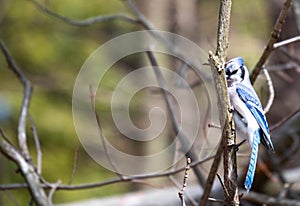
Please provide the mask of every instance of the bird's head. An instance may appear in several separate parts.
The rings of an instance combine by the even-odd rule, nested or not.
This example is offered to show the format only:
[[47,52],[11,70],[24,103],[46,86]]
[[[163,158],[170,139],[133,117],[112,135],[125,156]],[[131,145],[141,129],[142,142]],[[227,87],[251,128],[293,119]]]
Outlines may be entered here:
[[241,57],[237,57],[228,61],[225,66],[226,70],[226,76],[227,82],[229,87],[240,83],[245,80],[249,80],[249,74],[247,69],[245,65],[244,66],[244,61]]

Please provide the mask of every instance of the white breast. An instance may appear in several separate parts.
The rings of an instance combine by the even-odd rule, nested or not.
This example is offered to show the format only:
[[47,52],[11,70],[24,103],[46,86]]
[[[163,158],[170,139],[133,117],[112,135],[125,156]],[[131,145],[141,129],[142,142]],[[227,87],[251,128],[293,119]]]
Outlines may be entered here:
[[237,133],[237,136],[242,139],[248,139],[250,143],[250,145],[252,145],[254,132],[259,129],[259,126],[256,120],[250,111],[245,104],[239,97],[236,91],[236,86],[231,86],[233,87],[229,87],[229,93],[231,105],[234,109],[234,117],[235,125]]

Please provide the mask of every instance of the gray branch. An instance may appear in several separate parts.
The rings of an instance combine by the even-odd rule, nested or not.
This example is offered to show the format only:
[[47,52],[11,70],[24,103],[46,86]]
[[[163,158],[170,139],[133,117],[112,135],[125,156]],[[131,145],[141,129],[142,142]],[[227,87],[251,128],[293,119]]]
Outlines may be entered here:
[[19,68],[14,60],[11,56],[3,42],[0,39],[0,48],[6,59],[8,66],[14,73],[20,81],[24,87],[24,91],[23,100],[19,117],[18,128],[18,138],[19,146],[26,160],[31,160],[31,159],[27,145],[26,125],[26,121],[32,92],[33,89],[30,82],[25,76],[21,69]]
[[124,14],[119,14],[101,15],[89,18],[82,20],[77,20],[66,17],[55,12],[42,5],[38,2],[34,0],[30,0],[36,7],[37,8],[43,12],[64,22],[74,26],[78,26],[83,27],[92,25],[92,24],[104,22],[114,20],[121,20],[132,23],[138,23],[137,20]]
[[250,76],[251,83],[253,84],[262,69],[262,67],[265,63],[268,58],[272,52],[274,43],[277,41],[280,35],[282,26],[286,18],[288,11],[289,8],[291,4],[291,0],[286,0],[283,7],[282,8],[274,26],[270,36],[267,44],[260,58]]
[[[8,158],[10,159],[17,164],[23,176],[26,181],[31,194],[35,202],[38,206],[44,206],[48,205],[47,198],[43,188],[42,187],[39,176],[35,170],[34,166],[27,162],[26,160],[20,152],[12,145],[6,141],[2,139],[0,139],[0,152]],[[1,136],[5,139],[7,139],[2,129],[0,129]]]

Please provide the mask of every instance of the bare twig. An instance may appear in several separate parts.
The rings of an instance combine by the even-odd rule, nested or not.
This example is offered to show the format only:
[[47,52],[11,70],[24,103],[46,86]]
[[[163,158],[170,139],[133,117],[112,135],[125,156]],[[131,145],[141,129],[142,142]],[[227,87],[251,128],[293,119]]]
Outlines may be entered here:
[[[0,140],[0,152],[9,159],[10,159],[17,164],[19,168],[27,183],[27,187],[25,188],[29,188],[30,192],[35,203],[39,206],[44,206],[48,205],[47,200],[47,198],[44,190],[40,182],[39,176],[36,172],[34,166],[28,163],[26,159],[23,156],[14,146],[7,142],[1,139]],[[0,128],[0,132],[3,137],[5,136],[3,131]]]
[[298,55],[292,54],[292,53],[288,51],[288,49],[282,47],[281,46],[278,50],[291,60],[297,64],[300,65],[300,60]]
[[[122,182],[132,182],[133,180],[137,180],[154,178],[158,178],[172,175],[176,174],[185,170],[185,167],[182,167],[175,170],[173,170],[157,174],[150,174],[135,176],[126,176],[122,178],[124,179],[116,178],[100,182],[86,184],[72,185],[59,185],[56,190],[76,190],[89,189],[101,187]],[[21,189],[28,188],[28,184],[20,183],[16,183],[18,184],[11,184],[3,185],[5,184],[0,185],[0,190],[8,190]],[[191,168],[197,167],[199,165],[204,163],[205,162],[209,161],[215,157],[215,155],[206,158],[202,160],[192,162],[190,165]],[[51,184],[42,184],[41,186],[45,189],[52,189]]]
[[[3,191],[3,192],[13,204],[10,205],[20,206],[20,205],[16,199],[16,197],[9,191]],[[2,200],[3,200],[2,196],[1,199]]]
[[[157,79],[157,81],[162,91],[163,96],[165,100],[170,117],[173,127],[174,133],[178,135],[179,140],[183,149],[183,151],[187,151],[185,155],[187,158],[191,158],[193,160],[191,161],[196,161],[198,159],[196,154],[194,150],[185,148],[188,143],[187,144],[188,139],[182,131],[178,122],[174,111],[175,111],[172,105],[170,96],[167,91],[168,91],[165,81],[158,67],[158,64],[152,52],[153,51],[148,50],[147,53],[150,62],[153,67],[154,72]],[[195,167],[193,170],[201,186],[202,185],[203,186],[205,181],[204,180],[203,176],[199,168]]]
[[176,82],[176,86],[181,88],[185,86],[184,85],[183,82],[186,77],[188,69],[188,65],[184,62],[181,61],[181,66],[178,70],[178,73],[180,77],[178,78]]
[[294,69],[298,67],[300,65],[294,62],[285,62],[287,63],[272,65],[268,65],[267,68],[268,71],[280,71]]
[[287,116],[280,121],[270,127],[271,132],[272,131],[275,130],[281,126],[285,123],[290,119],[292,118],[300,112],[300,108],[298,108],[298,109]]
[[216,124],[212,122],[208,124],[208,127],[211,128],[221,129],[221,126]]
[[125,2],[131,10],[137,17],[138,20],[141,25],[143,25],[145,29],[151,30],[155,30],[155,28],[153,24],[149,21],[148,20],[137,8],[132,2],[131,0],[125,0]]
[[289,8],[291,4],[291,0],[286,0],[283,7],[282,8],[271,33],[271,35],[265,48],[259,60],[255,66],[250,76],[251,83],[253,84],[262,69],[262,67],[265,63],[267,59],[270,55],[273,50],[273,46],[274,44],[278,39],[280,35],[282,26],[286,18],[288,11]]
[[205,206],[210,195],[210,194],[214,181],[221,159],[224,146],[226,143],[226,138],[223,138],[224,135],[225,137],[225,129],[223,129],[222,134],[221,140],[220,142],[212,164],[211,167],[209,174],[207,178],[205,188],[203,194],[201,198],[200,206]]
[[89,18],[82,20],[75,20],[64,16],[54,12],[46,7],[40,4],[38,1],[34,0],[30,0],[36,7],[37,8],[43,12],[64,22],[71,25],[75,26],[86,27],[84,26],[89,26],[96,23],[104,22],[114,20],[120,20],[125,21],[131,23],[137,23],[137,20],[124,14],[117,14],[105,15],[101,15]]
[[[18,141],[21,152],[18,151],[12,144],[7,141],[0,140],[0,149],[1,153],[11,160],[17,164],[22,174],[28,185],[33,201],[39,206],[43,205],[47,205],[47,198],[45,192],[41,186],[39,175],[36,171],[35,167],[32,163],[27,144],[26,121],[27,116],[32,93],[32,87],[30,82],[22,71],[18,66],[8,51],[8,50],[2,41],[0,39],[0,48],[5,57],[6,60],[9,67],[14,73],[22,84],[24,88],[24,92],[23,99],[20,112],[18,126]],[[5,140],[7,139],[3,131],[1,129],[1,134]],[[34,135],[36,139],[36,134],[34,134]],[[39,144],[37,143],[37,149]]]
[[96,119],[97,124],[100,137],[103,147],[106,157],[110,164],[113,170],[120,178],[121,179],[123,179],[123,175],[119,172],[117,166],[113,160],[110,153],[108,149],[105,141],[101,124],[100,119],[97,113],[95,103],[95,98],[96,94],[95,94],[91,85],[90,86],[90,95],[92,108]]
[[266,114],[270,109],[273,103],[274,97],[275,97],[275,93],[272,81],[270,76],[267,70],[268,69],[263,68],[263,71],[266,78],[269,91],[269,98],[267,104],[264,108],[264,114]]
[[185,61],[183,62],[190,66],[190,68],[194,70],[196,74],[201,75],[202,78],[207,79],[211,79],[211,77],[202,71],[200,68],[202,65],[202,63],[199,64],[199,56],[190,56],[193,54],[186,55],[186,53],[178,48],[174,42],[170,41],[156,29],[149,19],[147,19],[139,9],[133,4],[131,0],[125,0],[125,2],[136,17],[140,25],[144,28],[148,30],[151,35],[165,45],[178,59],[181,59]]
[[293,7],[293,12],[295,16],[295,18],[297,29],[299,35],[300,31],[300,1],[296,1],[298,0],[294,1],[293,0],[293,5],[292,9]]
[[[169,175],[168,177],[171,182],[179,189],[180,189],[181,185],[173,176]],[[195,200],[187,193],[185,194],[189,201],[191,205],[192,206],[196,206],[197,204]]]
[[288,194],[291,189],[291,188],[293,185],[293,183],[285,183],[282,188],[282,189],[279,194],[278,197],[279,198],[287,198]]
[[76,26],[88,26],[98,22],[100,22],[118,19],[131,23],[135,25],[140,25],[144,28],[148,30],[150,34],[158,40],[159,40],[169,48],[172,52],[174,54],[178,57],[185,60],[186,63],[190,65],[193,70],[198,74],[200,74],[202,78],[210,79],[210,76],[200,70],[198,60],[198,58],[193,58],[178,49],[174,44],[159,33],[152,23],[146,18],[130,0],[124,0],[128,7],[131,11],[137,18],[133,18],[123,14],[103,15],[98,16],[89,18],[84,20],[75,20],[61,15],[54,12],[50,10],[46,7],[42,5],[35,0],[28,0],[34,3],[37,8],[51,16],[64,22]]
[[180,191],[178,193],[180,199],[182,204],[182,206],[185,206],[186,205],[184,199],[184,192],[187,186],[187,182],[189,174],[190,169],[191,159],[189,158],[187,158],[187,163],[185,164],[187,164],[185,169],[185,173],[184,175],[182,187]]
[[29,115],[29,118],[31,123],[31,127],[33,134],[34,139],[37,153],[37,172],[40,176],[42,172],[42,152],[40,143],[38,135],[36,126],[34,121],[31,115]]
[[278,198],[272,197],[267,195],[254,192],[250,191],[250,192],[243,191],[244,194],[243,199],[248,201],[254,203],[261,205],[269,205],[286,206],[286,205],[293,206],[300,206],[300,201],[283,198]]
[[52,206],[53,205],[52,200],[54,194],[57,189],[57,187],[61,184],[61,180],[59,180],[54,184],[52,184],[52,187],[50,191],[49,190],[48,200],[48,204]]
[[224,193],[224,195],[227,197],[225,198],[230,198],[228,191],[223,182],[219,174],[216,174],[221,185],[223,189]]
[[273,45],[273,49],[276,49],[280,47],[285,46],[289,44],[290,44],[300,41],[300,36],[297,36],[295,37],[281,41],[282,42],[274,43]]
[[209,197],[208,200],[208,201],[218,203],[224,204],[224,200],[222,200],[214,198]]
[[24,94],[20,113],[18,125],[18,141],[21,151],[25,157],[27,161],[31,160],[27,144],[26,125],[26,120],[28,112],[30,102],[33,88],[32,87],[30,82],[20,68],[19,68],[14,60],[10,54],[4,43],[0,40],[0,48],[5,57],[6,60],[9,67],[14,73],[20,81],[22,84],[24,88]]
[[72,172],[70,179],[68,183],[71,184],[72,184],[73,180],[74,179],[78,164],[78,159],[79,147],[76,147],[74,156],[74,160]]

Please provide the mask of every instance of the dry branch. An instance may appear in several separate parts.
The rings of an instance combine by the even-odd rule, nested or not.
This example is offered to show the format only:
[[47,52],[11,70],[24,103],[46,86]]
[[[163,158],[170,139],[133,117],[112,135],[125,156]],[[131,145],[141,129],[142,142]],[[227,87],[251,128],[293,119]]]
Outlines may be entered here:
[[[239,200],[237,182],[236,148],[235,141],[234,123],[230,103],[225,75],[225,64],[226,54],[228,46],[228,41],[230,20],[231,4],[231,0],[220,0],[220,7],[218,24],[217,47],[215,55],[210,52],[209,60],[211,67],[217,93],[219,113],[219,117],[221,126],[223,128],[221,144],[219,147],[218,152],[223,147],[224,179],[224,183],[227,190],[223,192],[229,195],[225,195],[225,205],[239,205]],[[206,205],[207,200],[212,186],[213,179],[214,179],[219,160],[214,160],[214,164],[213,164],[209,175],[212,176],[207,182],[204,194],[201,200],[200,205]],[[215,156],[218,158],[219,154]]]
[[137,23],[137,20],[124,14],[117,14],[105,15],[101,15],[89,18],[82,20],[77,20],[66,17],[55,12],[49,9],[38,2],[34,0],[30,0],[36,7],[37,8],[41,11],[64,22],[74,26],[78,26],[82,27],[89,26],[93,24],[98,23],[115,20],[121,20],[132,23]]
[[[152,66],[158,83],[162,91],[163,96],[165,100],[170,117],[173,127],[174,133],[177,134],[183,151],[187,151],[186,155],[185,153],[186,158],[191,158],[192,161],[196,161],[198,159],[196,154],[193,149],[188,149],[184,147],[190,143],[187,143],[188,139],[182,131],[179,124],[174,111],[175,111],[172,105],[170,95],[168,94],[166,84],[162,75],[158,67],[158,64],[152,52],[147,50],[147,54]],[[199,168],[195,167],[194,166],[193,170],[197,178],[200,185],[204,186],[205,181],[203,176]]]
[[251,83],[253,84],[262,69],[262,67],[265,63],[267,59],[270,55],[273,50],[273,46],[274,44],[278,39],[280,35],[282,26],[286,18],[288,11],[289,8],[291,4],[291,0],[286,0],[283,7],[282,8],[274,26],[267,44],[259,60],[255,66],[250,76]]
[[[17,164],[22,174],[28,185],[28,187],[34,202],[39,206],[48,205],[47,198],[44,190],[41,185],[39,175],[32,163],[27,144],[26,125],[26,121],[30,102],[32,93],[32,87],[30,81],[26,77],[22,71],[18,66],[8,51],[8,50],[2,41],[0,39],[0,48],[5,57],[6,60],[9,67],[14,73],[23,85],[24,89],[23,101],[21,107],[21,111],[19,116],[18,129],[18,141],[21,152],[10,143],[9,141],[4,141],[8,139],[1,129],[1,134],[4,139],[5,140],[0,139],[0,149],[1,153],[11,160]],[[36,134],[34,131],[34,135],[36,139]],[[39,146],[37,143],[37,149]]]
[[286,46],[286,45],[294,43],[300,41],[300,36],[297,36],[295,37],[281,41],[281,42],[274,43],[273,48],[274,49],[284,46]]
[[0,48],[5,57],[7,63],[9,68],[13,71],[22,84],[24,88],[24,94],[20,113],[19,117],[18,128],[18,138],[19,146],[26,160],[31,161],[31,159],[28,148],[27,144],[26,125],[26,121],[30,102],[33,88],[32,87],[30,82],[26,77],[20,68],[19,68],[14,60],[10,54],[4,43],[0,40]]
[[[23,176],[27,183],[27,187],[29,188],[30,192],[35,203],[39,206],[44,206],[48,205],[47,198],[43,188],[42,187],[39,176],[36,172],[34,166],[27,162],[27,161],[21,153],[12,145],[6,141],[2,139],[0,139],[0,152],[4,155],[9,159],[10,159],[17,164]],[[2,136],[6,139],[6,137],[4,133],[1,128],[0,132]]]
[[243,199],[248,201],[254,203],[261,205],[268,205],[285,206],[287,205],[292,206],[300,206],[300,201],[283,198],[277,198],[266,195],[253,192],[246,193],[246,191],[244,191],[244,194]]
[[[124,179],[118,178],[116,178],[109,180],[99,182],[83,184],[73,185],[61,185],[57,186],[56,190],[76,190],[89,189],[101,187],[122,182],[131,182],[135,180],[137,180],[155,178],[165,177],[176,174],[185,170],[186,168],[185,166],[180,168],[173,170],[156,174],[150,174],[135,176],[127,176],[122,178]],[[4,184],[0,185],[0,190],[9,190],[20,189],[24,189],[28,188],[28,184],[24,183],[18,183],[14,184]],[[205,159],[193,162],[190,165],[191,168],[197,167],[197,166],[206,162],[209,161],[215,157],[215,155],[205,158]],[[45,184],[45,183],[41,186],[45,189],[50,189],[53,187],[49,184]]]

